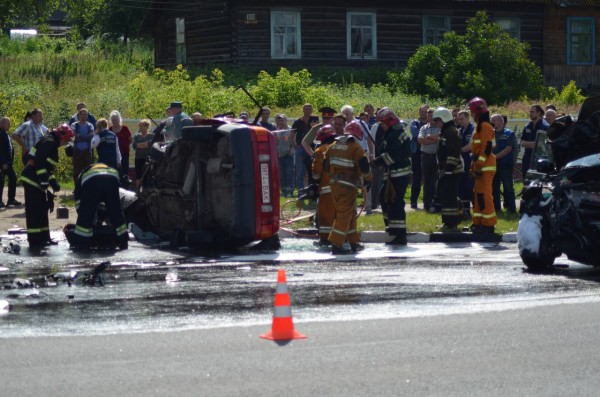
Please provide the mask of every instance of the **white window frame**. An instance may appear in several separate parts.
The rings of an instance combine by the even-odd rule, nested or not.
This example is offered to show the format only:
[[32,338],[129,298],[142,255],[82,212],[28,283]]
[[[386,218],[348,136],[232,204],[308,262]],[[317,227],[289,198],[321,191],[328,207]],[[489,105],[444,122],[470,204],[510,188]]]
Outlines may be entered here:
[[[512,37],[520,41],[521,39],[521,18],[517,17],[506,17],[502,16],[500,17],[495,17],[494,22],[499,25],[502,29]],[[514,31],[505,27],[500,23],[504,21],[511,22],[515,24]]]
[[[377,59],[377,33],[376,12],[347,12],[347,20],[346,24],[347,28],[347,59]],[[352,28],[354,27],[352,24],[352,18],[355,16],[369,16],[371,19],[371,26],[370,24],[371,32],[371,54],[365,55],[352,55]]]
[[[422,19],[423,39],[423,44],[430,44],[437,45],[442,40],[445,33],[451,31],[451,20],[449,16],[439,15],[423,15]],[[435,28],[433,42],[427,42],[427,35],[428,37],[427,30],[431,28],[427,24],[428,18],[443,18],[446,26],[444,29]]]
[[187,55],[185,35],[185,18],[175,18],[176,38],[175,42],[176,48],[176,64],[185,64],[187,61]]
[[[301,47],[301,13],[298,11],[272,10],[270,14],[270,22],[271,28],[270,27],[271,46],[271,58],[276,59],[300,59],[302,54]],[[276,40],[277,38],[275,30],[276,27],[275,24],[276,17],[282,14],[286,14],[294,16],[297,22],[295,26],[296,30],[294,35],[296,43],[296,53],[290,54],[285,53],[281,54],[276,53]],[[283,34],[287,36],[287,32]],[[285,41],[287,37],[283,37]]]

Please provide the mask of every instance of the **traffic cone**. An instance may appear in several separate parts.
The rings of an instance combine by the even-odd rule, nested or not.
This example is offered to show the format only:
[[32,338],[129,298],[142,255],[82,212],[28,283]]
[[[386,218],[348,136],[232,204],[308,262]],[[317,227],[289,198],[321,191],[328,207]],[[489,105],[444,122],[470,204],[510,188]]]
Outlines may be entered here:
[[267,333],[263,335],[260,335],[260,338],[277,341],[281,340],[304,339],[307,337],[301,334],[294,329],[291,308],[291,303],[286,282],[286,274],[284,269],[280,269],[278,272],[278,277],[277,286],[274,299],[274,308],[272,325],[272,329]]

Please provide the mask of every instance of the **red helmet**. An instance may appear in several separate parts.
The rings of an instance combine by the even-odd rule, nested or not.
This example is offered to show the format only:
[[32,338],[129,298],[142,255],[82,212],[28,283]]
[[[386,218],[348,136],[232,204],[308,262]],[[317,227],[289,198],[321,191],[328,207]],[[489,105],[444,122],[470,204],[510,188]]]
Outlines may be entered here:
[[473,97],[468,103],[469,108],[471,113],[476,120],[481,114],[489,112],[488,111],[488,110],[486,102],[483,98],[477,97]]
[[333,126],[329,124],[326,124],[321,127],[318,131],[316,136],[316,140],[322,143],[323,142],[327,140],[329,138],[336,135],[336,134],[335,130]]
[[363,137],[364,137],[364,133],[363,129],[360,124],[357,120],[355,120],[346,125],[346,126],[344,130],[345,132],[346,133],[357,138],[357,139],[362,141]]
[[70,139],[74,137],[74,133],[70,127],[66,124],[62,124],[61,126],[54,129],[53,128],[53,132],[60,138],[61,143],[65,143],[69,141]]
[[396,124],[399,120],[397,116],[395,115],[394,111],[387,107],[384,107],[377,112],[377,121],[386,125],[389,127],[391,127]]

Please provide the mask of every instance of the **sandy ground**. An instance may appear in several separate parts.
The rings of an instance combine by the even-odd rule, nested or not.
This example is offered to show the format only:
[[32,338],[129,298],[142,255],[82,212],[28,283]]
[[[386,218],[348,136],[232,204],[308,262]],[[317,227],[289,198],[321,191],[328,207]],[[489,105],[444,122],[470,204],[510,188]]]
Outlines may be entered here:
[[[20,206],[16,207],[11,206],[7,208],[0,209],[0,234],[6,234],[8,229],[15,228],[26,228],[24,191],[22,186],[17,186],[16,199],[22,203],[24,203]],[[77,215],[74,207],[68,208],[69,215],[69,219],[57,219],[57,213],[56,208],[53,213],[49,213],[49,225],[51,231],[62,230],[65,224],[76,222]],[[72,195],[72,191],[60,191],[55,201],[55,207],[57,208],[61,205],[59,202],[59,197],[63,195],[68,196]],[[3,202],[7,202],[7,187],[5,184],[2,200]]]

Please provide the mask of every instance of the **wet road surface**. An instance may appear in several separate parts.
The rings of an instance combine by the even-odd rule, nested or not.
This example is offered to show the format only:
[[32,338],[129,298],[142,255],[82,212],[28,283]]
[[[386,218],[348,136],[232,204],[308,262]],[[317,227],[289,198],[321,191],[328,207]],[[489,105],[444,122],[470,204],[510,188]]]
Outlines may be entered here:
[[[183,250],[174,252],[147,248],[134,242],[126,252],[71,253],[64,241],[41,254],[32,256],[24,243],[21,255],[1,254],[0,277],[0,300],[9,301],[10,310],[0,316],[0,337],[115,334],[270,324],[277,269],[286,268],[295,322],[423,317],[443,314],[489,312],[559,303],[600,301],[600,273],[592,268],[581,266],[560,258],[554,274],[538,275],[525,272],[514,244],[415,244],[392,251],[383,244],[366,244],[367,249],[358,255],[333,257],[326,251],[316,252],[311,240],[283,240],[283,248],[275,253],[249,253],[204,257]],[[14,278],[31,279],[38,288],[15,288]],[[98,278],[92,279],[93,269],[106,260],[111,262]],[[10,239],[3,236],[2,242],[5,246]]]

